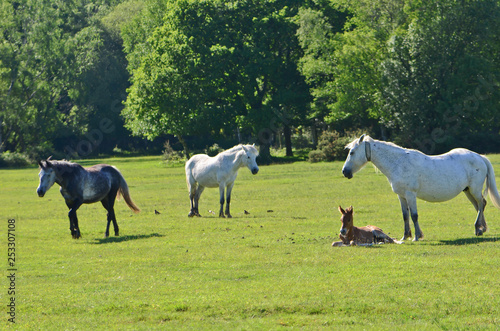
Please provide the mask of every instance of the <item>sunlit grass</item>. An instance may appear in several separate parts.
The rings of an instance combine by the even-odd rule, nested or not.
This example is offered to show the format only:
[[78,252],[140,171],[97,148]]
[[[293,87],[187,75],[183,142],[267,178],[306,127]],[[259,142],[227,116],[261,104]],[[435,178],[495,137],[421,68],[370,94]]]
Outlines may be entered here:
[[[488,204],[485,215],[490,229],[483,237],[474,237],[475,212],[464,195],[440,205],[418,201],[421,226],[425,236],[422,242],[368,247],[331,248],[340,227],[338,205],[354,207],[354,220],[357,225],[375,224],[398,239],[403,235],[403,227],[398,200],[384,176],[368,166],[350,180],[343,178],[340,172],[342,162],[312,164],[304,162],[261,167],[259,174],[254,176],[242,168],[233,191],[232,208],[233,219],[220,219],[208,211],[218,209],[218,190],[206,189],[200,201],[201,218],[188,218],[189,204],[183,167],[166,167],[159,156],[84,161],[85,165],[103,162],[118,166],[128,182],[133,199],[143,212],[134,215],[121,200],[115,208],[121,236],[103,239],[107,214],[100,204],[83,205],[78,213],[83,238],[77,241],[71,238],[65,204],[55,185],[42,200],[34,193],[38,184],[37,169],[1,170],[0,210],[3,238],[7,229],[7,219],[15,217],[17,236],[17,327],[21,329],[237,329],[278,329],[282,328],[329,329],[496,329],[500,321],[500,290],[497,283],[500,270],[500,211]],[[490,156],[496,170],[500,172],[500,156]],[[4,302],[7,296],[4,290],[0,295]],[[6,314],[1,325],[8,325]]]

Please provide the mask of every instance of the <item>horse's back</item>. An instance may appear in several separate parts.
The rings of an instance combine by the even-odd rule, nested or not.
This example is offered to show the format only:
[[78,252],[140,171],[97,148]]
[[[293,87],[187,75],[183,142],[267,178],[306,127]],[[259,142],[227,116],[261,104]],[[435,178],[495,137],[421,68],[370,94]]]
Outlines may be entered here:
[[82,190],[84,202],[89,203],[100,201],[112,190],[118,190],[120,186],[121,173],[113,166],[105,164],[99,164],[84,169],[86,172],[85,180],[83,181]]
[[[463,148],[457,148],[443,154],[431,156],[420,153],[412,155],[408,160],[408,168],[405,174],[400,177],[406,184],[403,186],[417,193],[417,197],[426,201],[435,202],[439,202],[446,201],[451,199],[467,188],[478,183],[483,184],[487,171],[487,167],[482,158],[479,154]],[[398,184],[394,182],[395,192],[401,194]]]
[[192,185],[196,182],[203,186],[208,187],[218,187],[217,174],[218,168],[216,165],[216,158],[209,156],[205,154],[198,154],[191,157],[185,165],[186,177],[187,182]]

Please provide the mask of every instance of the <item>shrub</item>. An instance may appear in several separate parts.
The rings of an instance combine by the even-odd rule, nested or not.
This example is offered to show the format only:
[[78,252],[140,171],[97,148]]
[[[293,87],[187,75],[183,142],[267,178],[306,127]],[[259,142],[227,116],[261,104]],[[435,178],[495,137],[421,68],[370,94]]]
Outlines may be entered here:
[[311,150],[308,155],[308,158],[310,162],[314,163],[322,161],[324,161],[326,158],[325,154],[320,150]]
[[170,162],[174,163],[177,162],[181,162],[183,161],[183,157],[181,153],[177,151],[174,150],[170,144],[170,141],[167,140],[164,145],[163,156],[163,160],[168,163]]
[[224,149],[220,147],[217,143],[214,143],[213,145],[207,148],[206,147],[205,153],[210,156],[212,157],[215,156],[221,152],[225,150]]
[[358,137],[362,134],[358,131],[352,132],[348,132],[345,136],[341,136],[339,132],[335,131],[325,131],[319,136],[317,150],[309,152],[309,160],[312,162],[326,161],[343,160],[347,157],[348,152],[345,148],[345,146],[357,137]]
[[7,151],[5,152],[0,154],[0,168],[9,167],[23,167],[27,166],[32,163],[32,162],[29,157],[25,154],[14,152]]

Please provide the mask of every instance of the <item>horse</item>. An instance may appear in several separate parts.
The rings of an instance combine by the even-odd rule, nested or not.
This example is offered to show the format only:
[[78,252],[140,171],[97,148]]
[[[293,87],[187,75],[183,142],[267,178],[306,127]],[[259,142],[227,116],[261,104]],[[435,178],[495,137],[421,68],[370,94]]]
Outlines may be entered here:
[[219,187],[220,195],[220,208],[219,217],[224,218],[223,208],[224,204],[224,191],[226,190],[226,198],[227,202],[226,207],[225,214],[228,218],[232,217],[230,213],[230,203],[232,190],[239,168],[247,166],[253,175],[257,174],[259,170],[256,159],[259,153],[254,145],[244,145],[240,144],[220,153],[213,158],[205,154],[198,154],[191,157],[186,163],[185,167],[186,179],[189,193],[191,210],[188,215],[190,217],[196,216],[200,217],[198,206],[200,197],[205,188]]
[[[491,162],[484,156],[463,148],[454,149],[444,154],[432,156],[427,155],[417,150],[403,148],[392,143],[380,141],[363,134],[360,138],[354,140],[345,147],[350,150],[342,170],[343,175],[349,179],[368,162],[372,162],[388,179],[394,192],[398,195],[402,211],[404,223],[404,234],[402,240],[412,237],[409,221],[410,215],[414,225],[415,233],[414,242],[424,237],[419,225],[416,198],[431,202],[441,202],[449,200],[457,196],[460,192],[464,192],[476,210],[477,216],[475,223],[475,233],[478,237],[488,230],[484,214],[486,203],[484,196],[488,192],[494,206],[500,209],[500,196],[497,189],[494,172]],[[482,190],[486,181],[484,192]]]
[[39,175],[39,185],[36,191],[39,197],[43,197],[48,190],[56,183],[60,185],[60,191],[69,209],[69,213],[70,229],[73,239],[79,239],[81,236],[76,212],[83,203],[89,204],[101,201],[102,205],[107,211],[107,225],[105,233],[105,238],[109,237],[109,229],[111,221],[113,222],[114,231],[116,236],[120,235],[114,210],[114,205],[115,199],[121,194],[129,208],[138,214],[140,210],[131,199],[127,183],[120,172],[116,167],[104,164],[101,164],[86,168],[76,163],[70,162],[63,160],[62,161],[50,160],[50,157],[46,160],[39,161],[40,170]]
[[382,229],[372,225],[368,225],[363,227],[355,227],[353,224],[353,207],[351,206],[344,210],[340,205],[338,209],[342,215],[341,218],[342,225],[339,236],[342,241],[333,242],[332,247],[345,246],[368,245],[381,242],[384,243],[394,243],[401,244],[402,242],[395,240],[384,233]]

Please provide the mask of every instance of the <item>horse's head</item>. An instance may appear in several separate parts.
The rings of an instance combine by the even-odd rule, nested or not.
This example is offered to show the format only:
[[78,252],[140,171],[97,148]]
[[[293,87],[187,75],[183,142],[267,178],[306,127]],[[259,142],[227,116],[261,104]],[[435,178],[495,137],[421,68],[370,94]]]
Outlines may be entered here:
[[360,138],[353,141],[345,147],[351,149],[342,169],[342,172],[344,176],[350,179],[353,177],[353,174],[360,170],[367,162],[371,160],[371,149],[369,141],[369,137],[363,134]]
[[43,160],[38,163],[40,167],[39,178],[39,185],[37,189],[37,193],[39,197],[43,197],[45,194],[56,181],[56,172],[54,167],[49,157],[47,160]]
[[345,211],[340,205],[338,209],[342,215],[341,218],[342,226],[340,230],[340,235],[345,236],[352,230],[353,226],[353,206],[347,207]]
[[259,169],[259,168],[256,162],[256,159],[259,154],[257,148],[256,150],[255,144],[251,145],[241,145],[242,149],[244,153],[242,155],[242,163],[249,168],[249,169],[254,175],[258,173]]

